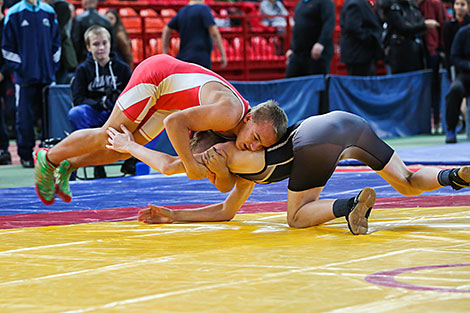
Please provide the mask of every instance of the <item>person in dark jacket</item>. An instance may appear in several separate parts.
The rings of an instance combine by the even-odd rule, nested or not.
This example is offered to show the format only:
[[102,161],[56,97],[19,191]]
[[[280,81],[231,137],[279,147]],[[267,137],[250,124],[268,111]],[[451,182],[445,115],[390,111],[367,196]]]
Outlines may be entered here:
[[470,6],[470,0],[455,0],[453,6],[453,17],[445,23],[443,36],[444,44],[445,62],[446,68],[448,72],[448,76],[452,81],[455,77],[455,72],[451,74],[451,68],[450,55],[452,43],[457,32],[461,27],[470,24],[470,16],[469,12]]
[[176,56],[177,59],[201,65],[209,69],[212,67],[211,54],[214,44],[214,42],[221,55],[221,68],[227,67],[227,61],[225,49],[222,43],[222,38],[214,20],[210,7],[204,4],[204,0],[190,0],[189,3],[180,10],[163,29],[162,34],[162,53],[167,54],[169,49],[172,30],[179,32],[180,42],[179,52]]
[[[110,52],[110,43],[111,37],[109,32],[103,26],[95,25],[89,28],[85,33],[86,46],[89,53],[86,61],[81,64],[77,67],[76,73],[71,85],[72,93],[72,99],[74,107],[69,111],[68,117],[75,130],[94,127],[99,127],[103,125],[109,117],[116,101],[118,96],[125,87],[130,79],[131,73],[129,66],[114,55],[114,52]],[[105,177],[104,167],[95,167],[95,177]]]
[[391,74],[421,70],[425,68],[426,47],[424,42],[427,29],[439,27],[439,23],[434,19],[425,20],[413,0],[399,0],[391,3],[388,7],[383,10],[388,24],[387,33],[385,40],[385,45],[386,63],[390,66]]
[[64,0],[44,0],[52,6],[56,13],[61,40],[61,50],[62,48],[60,67],[56,74],[56,80],[57,84],[68,84],[70,81],[69,74],[73,73],[78,64],[75,50],[71,38],[72,15],[70,8],[70,3]]
[[290,49],[286,53],[288,64],[286,71],[286,77],[293,77],[318,74],[325,74],[329,73],[330,64],[333,54],[333,33],[335,25],[335,6],[332,0],[300,0],[296,7],[294,15],[294,25]]
[[85,10],[85,12],[77,16],[73,19],[71,35],[77,58],[79,63],[83,62],[86,58],[87,54],[87,50],[84,44],[83,36],[85,32],[90,26],[95,25],[100,25],[106,28],[110,32],[111,36],[111,44],[112,50],[114,50],[115,40],[114,41],[115,35],[113,29],[109,20],[106,16],[100,15],[96,9],[99,0],[82,0],[82,6]]
[[[10,108],[14,108],[14,89],[13,84],[11,80],[10,73],[5,65],[5,61],[2,55],[0,53],[0,99],[3,99],[5,105],[5,109],[0,101],[0,165],[8,165],[12,162],[10,154],[8,150],[9,144],[9,135],[6,120],[7,116],[7,112]],[[3,30],[3,24],[4,18],[3,11],[0,11],[0,43],[2,38]],[[3,4],[4,1],[0,0],[0,8]]]
[[[41,116],[43,111],[42,100],[42,89],[56,80],[55,75],[60,63],[61,51],[59,30],[55,12],[51,6],[38,0],[23,0],[10,8],[5,18],[2,45],[2,53],[8,67],[14,74],[14,79],[16,86],[17,118],[16,122],[18,151],[22,166],[28,168],[34,168],[32,151],[35,145],[35,136],[34,127]],[[42,134],[43,140],[45,135],[43,130]]]
[[340,41],[341,53],[340,61],[346,64],[348,75],[369,76],[374,76],[376,73],[376,64],[382,55],[381,39],[383,29],[378,17],[374,11],[368,0],[347,0],[342,9],[340,17],[341,33]]
[[458,119],[460,112],[460,107],[464,96],[470,96],[470,25],[461,27],[455,36],[451,49],[451,61],[454,66],[457,73],[456,79],[454,80],[446,97],[446,120],[447,126],[446,143],[456,143],[457,141],[455,129],[457,125]]

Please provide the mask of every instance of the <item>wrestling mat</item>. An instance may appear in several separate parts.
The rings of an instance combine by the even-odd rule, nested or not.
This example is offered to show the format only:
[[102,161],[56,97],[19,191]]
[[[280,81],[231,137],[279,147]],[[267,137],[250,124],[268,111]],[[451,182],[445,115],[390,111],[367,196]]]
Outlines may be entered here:
[[0,190],[0,294],[0,312],[309,312],[469,312],[470,301],[470,190],[454,191],[448,187],[416,197],[401,197],[372,171],[345,170],[335,173],[325,189],[323,197],[350,197],[366,186],[374,186],[379,198],[370,218],[370,230],[367,236],[352,236],[343,217],[321,226],[305,229],[287,228],[285,210],[286,182],[256,187],[248,202],[231,222],[157,225],[146,225],[135,220],[137,212],[149,203],[185,208],[222,201],[226,196],[219,193],[206,181],[192,182],[184,176],[166,177],[157,174],[73,183],[74,200],[67,205],[59,200],[52,206],[41,205],[32,188],[16,188]]

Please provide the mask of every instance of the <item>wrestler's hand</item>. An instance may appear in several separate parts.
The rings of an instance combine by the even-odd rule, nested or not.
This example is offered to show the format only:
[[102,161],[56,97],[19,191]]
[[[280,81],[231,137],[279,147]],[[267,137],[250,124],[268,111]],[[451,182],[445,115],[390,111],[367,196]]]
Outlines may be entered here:
[[145,223],[150,224],[173,223],[175,220],[173,210],[160,206],[155,206],[149,203],[149,207],[141,210],[138,214],[138,220]]
[[227,166],[227,161],[224,155],[218,153],[214,146],[212,147],[206,151],[202,156],[202,160],[207,168],[209,170],[217,176],[229,175],[231,173],[230,172]]
[[125,126],[121,124],[122,133],[111,127],[108,127],[107,131],[108,135],[108,139],[109,145],[106,145],[107,148],[119,152],[123,153],[127,153],[129,144],[130,143],[134,142],[134,138],[133,135]]
[[194,165],[190,165],[184,164],[184,165],[188,178],[192,180],[199,180],[203,179],[207,177],[207,169],[204,165],[194,161]]

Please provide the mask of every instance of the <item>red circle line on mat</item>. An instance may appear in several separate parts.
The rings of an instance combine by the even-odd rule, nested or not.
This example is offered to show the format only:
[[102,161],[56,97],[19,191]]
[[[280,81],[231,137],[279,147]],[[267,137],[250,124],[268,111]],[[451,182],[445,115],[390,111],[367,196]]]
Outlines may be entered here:
[[457,267],[470,266],[470,262],[465,264],[451,264],[437,265],[423,266],[403,268],[396,269],[388,271],[379,272],[366,276],[365,280],[368,282],[379,285],[388,287],[403,288],[413,290],[421,290],[442,292],[465,293],[470,293],[469,289],[444,288],[440,287],[432,287],[416,285],[397,281],[395,277],[403,273],[412,272],[422,270],[442,268]]

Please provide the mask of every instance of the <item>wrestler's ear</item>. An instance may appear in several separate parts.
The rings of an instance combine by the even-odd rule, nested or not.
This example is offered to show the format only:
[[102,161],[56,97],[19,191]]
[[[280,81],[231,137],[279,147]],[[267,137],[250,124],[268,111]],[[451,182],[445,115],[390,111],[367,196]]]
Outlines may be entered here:
[[248,112],[245,116],[243,120],[245,123],[252,119],[252,113],[250,112]]

